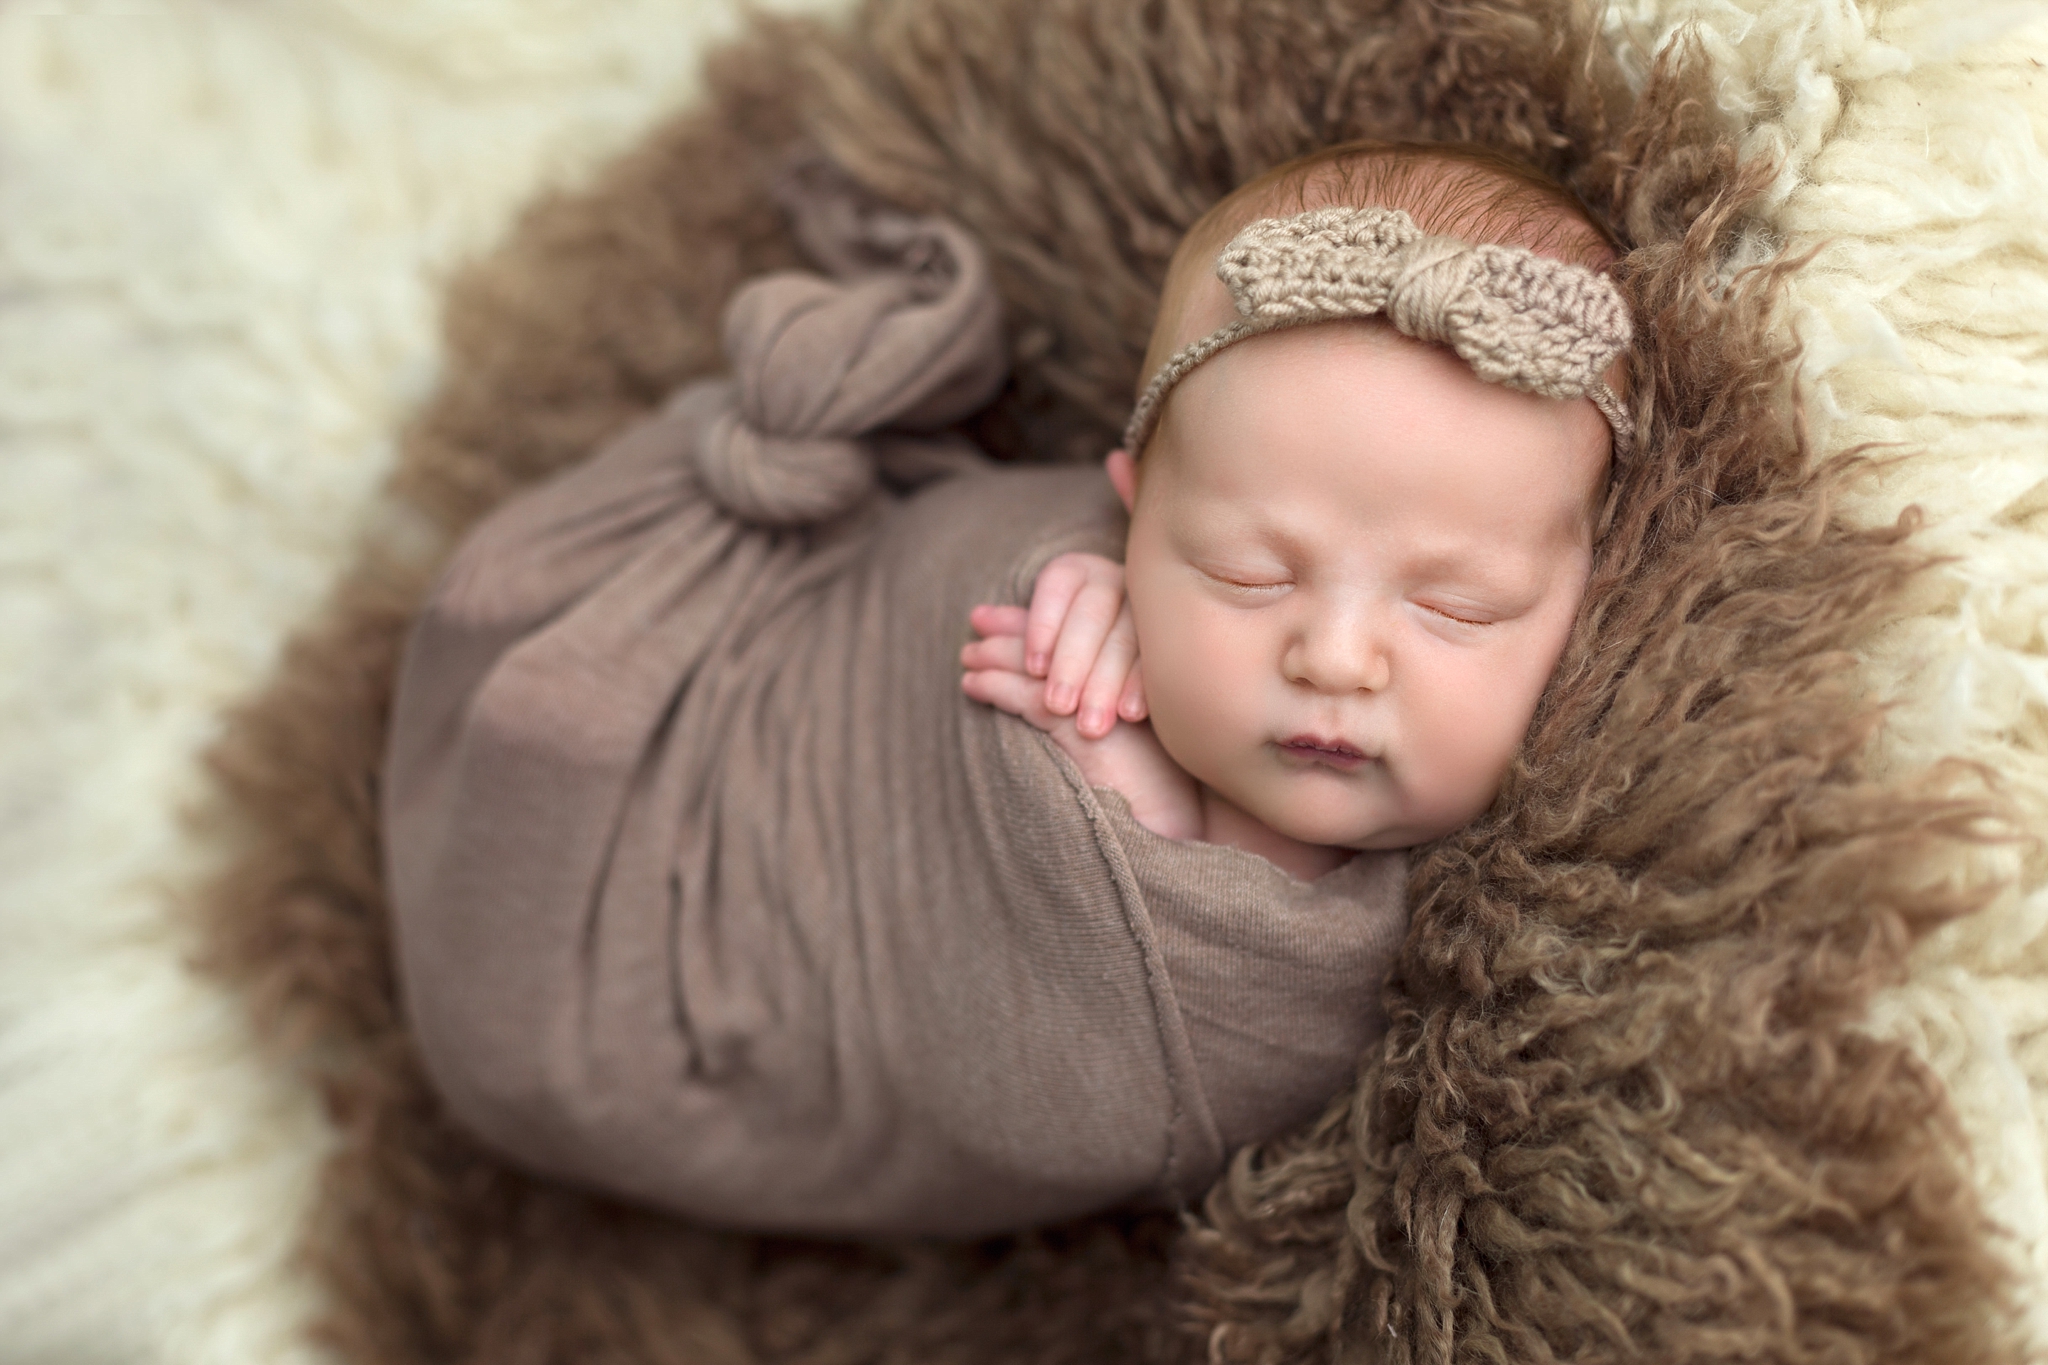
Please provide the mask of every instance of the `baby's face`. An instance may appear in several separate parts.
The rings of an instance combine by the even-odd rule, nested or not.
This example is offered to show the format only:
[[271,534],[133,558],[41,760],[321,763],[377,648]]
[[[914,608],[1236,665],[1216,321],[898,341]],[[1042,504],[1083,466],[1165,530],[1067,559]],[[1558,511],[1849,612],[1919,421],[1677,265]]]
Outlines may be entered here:
[[1145,458],[1131,521],[1125,574],[1154,729],[1171,757],[1215,794],[1280,833],[1308,843],[1367,849],[1406,847],[1456,830],[1490,805],[1568,636],[1591,562],[1589,502],[1606,465],[1609,431],[1591,402],[1544,399],[1480,381],[1456,356],[1379,327],[1340,322],[1273,333],[1229,348],[1191,373],[1172,395],[1166,427]]

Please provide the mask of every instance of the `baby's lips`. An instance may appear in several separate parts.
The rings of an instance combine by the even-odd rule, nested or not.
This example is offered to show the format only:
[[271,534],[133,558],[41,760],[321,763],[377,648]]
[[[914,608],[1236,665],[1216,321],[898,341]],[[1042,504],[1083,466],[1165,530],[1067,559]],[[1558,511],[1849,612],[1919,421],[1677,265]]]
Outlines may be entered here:
[[1310,749],[1351,758],[1365,758],[1369,756],[1364,749],[1342,738],[1303,733],[1279,741],[1282,747]]
[[1377,759],[1364,747],[1339,737],[1310,734],[1297,734],[1273,742],[1282,753],[1301,761],[1319,764],[1345,772],[1354,771]]

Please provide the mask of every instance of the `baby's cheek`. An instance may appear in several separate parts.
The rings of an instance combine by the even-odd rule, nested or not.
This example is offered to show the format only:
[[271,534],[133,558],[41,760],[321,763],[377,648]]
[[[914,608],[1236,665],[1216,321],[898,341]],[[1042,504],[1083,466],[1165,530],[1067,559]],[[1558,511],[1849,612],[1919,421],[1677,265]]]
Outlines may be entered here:
[[1444,669],[1421,689],[1417,701],[1425,713],[1420,729],[1426,741],[1422,752],[1411,754],[1411,765],[1418,778],[1434,787],[1432,802],[1457,824],[1488,806],[1523,736],[1533,707],[1533,697],[1525,697],[1527,682],[1513,667]]
[[1221,628],[1198,610],[1184,610],[1177,615],[1170,630],[1140,635],[1140,653],[1154,729],[1176,762],[1203,781],[1211,781],[1248,724],[1244,711],[1259,691],[1249,673],[1248,649],[1236,632]]
[[1148,704],[1154,724],[1162,737],[1173,736],[1171,743],[1186,745],[1214,732],[1218,725],[1221,696],[1215,678],[1201,666],[1199,656],[1184,647],[1141,656],[1144,665]]

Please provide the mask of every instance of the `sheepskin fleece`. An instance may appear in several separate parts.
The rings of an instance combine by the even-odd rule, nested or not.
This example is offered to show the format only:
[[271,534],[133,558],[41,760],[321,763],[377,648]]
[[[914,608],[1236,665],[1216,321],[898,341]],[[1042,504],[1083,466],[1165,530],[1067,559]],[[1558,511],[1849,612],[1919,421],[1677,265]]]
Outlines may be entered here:
[[305,1081],[263,1056],[242,1004],[188,965],[194,946],[174,907],[222,850],[179,820],[204,787],[197,752],[217,732],[219,711],[270,672],[283,635],[315,609],[354,550],[405,419],[435,383],[439,292],[456,264],[490,247],[521,203],[549,184],[575,182],[696,89],[702,47],[733,31],[736,5],[723,0],[300,0],[281,6],[222,0],[56,5],[0,3],[0,869],[0,1360],[31,1362],[296,1362],[319,1358],[303,1333],[319,1294],[291,1259],[333,1130]]
[[[1728,75],[1726,95],[1792,106],[1766,137],[1787,166],[1772,219],[1793,250],[1818,252],[1789,288],[1788,322],[1806,345],[1812,414],[1827,449],[1879,442],[1902,457],[1854,500],[1854,515],[1873,524],[1917,504],[1928,518],[1918,544],[1946,560],[1867,653],[1873,686],[1896,700],[1885,735],[1889,762],[1900,771],[1952,754],[1997,772],[2035,837],[2048,827],[2048,373],[2048,26],[2039,3],[1892,7],[1810,24],[1799,36],[1816,73],[1799,74],[1786,59],[1726,53],[1716,66]],[[1981,1200],[2005,1228],[1999,1245],[2023,1278],[2031,1339],[2048,1354],[2048,1189],[2042,1165],[2048,1082],[2048,844],[2011,851],[2010,881],[1987,910],[1932,936],[1915,951],[1908,978],[1872,1002],[1871,1028],[1908,1042],[1939,1072],[1970,1143]]]
[[[0,198],[0,440],[8,446],[5,629],[13,658],[48,662],[7,673],[7,954],[0,974],[0,1315],[12,1359],[281,1359],[309,1300],[278,1268],[308,1171],[330,1132],[290,1071],[261,1061],[230,998],[188,972],[167,894],[228,839],[179,833],[170,820],[213,706],[262,674],[276,639],[350,553],[396,419],[433,363],[421,281],[477,240],[561,147],[566,166],[639,115],[649,96],[618,69],[650,58],[648,8],[622,18],[502,1],[494,5],[300,6],[289,38],[247,8],[186,7],[146,37],[151,70],[193,71],[204,100],[150,102],[133,64],[109,63],[107,28],[53,28],[23,5],[0,11]],[[1705,103],[1786,166],[1759,206],[1761,224],[1828,249],[1788,286],[1825,451],[1877,434],[1913,443],[1853,510],[1874,526],[1914,499],[1936,511],[1917,543],[1957,554],[1869,649],[1876,678],[1908,699],[1890,712],[1888,761],[1903,775],[1944,751],[1982,757],[2041,826],[2040,402],[2042,37],[2030,6],[1755,2],[1698,6],[1716,75]],[[741,1345],[823,1359],[999,1354],[971,1332],[995,1322],[1016,1354],[1107,1354],[1131,1311],[1129,1282],[1100,1287],[1117,1267],[1156,1265],[1156,1229],[1096,1227],[969,1255],[896,1254],[911,1273],[874,1278],[855,1257],[671,1245],[644,1264],[729,1285],[770,1257],[787,1311],[769,1323],[680,1307],[616,1276],[527,1343],[589,1358],[742,1359]],[[1920,943],[1905,982],[1879,996],[1871,1021],[1919,1048],[1946,1080],[1984,1188],[2039,1313],[2047,1219],[2035,1093],[2048,1079],[2037,868],[1986,911]],[[476,1306],[422,1219],[393,1270],[443,1322],[474,1323]],[[528,1204],[515,1212],[543,1242],[562,1220],[600,1242],[625,1236],[617,1218]],[[315,818],[299,855],[312,865],[346,868],[362,851]],[[432,541],[395,506],[370,514],[388,560]],[[340,805],[362,798],[340,765],[304,781]],[[1328,1313],[1282,1277],[1275,1315]],[[1627,16],[1651,35],[1684,5],[1644,3]],[[1025,392],[1014,405],[1046,427],[1069,419]],[[568,450],[618,417],[548,434]],[[574,122],[624,88],[631,97],[592,124]],[[321,80],[278,58],[313,51]],[[300,735],[286,749],[319,757],[323,737]],[[336,1032],[357,1036],[380,1021],[340,1019]],[[316,932],[330,921],[315,904],[298,927]],[[242,50],[239,66],[194,54]],[[332,102],[307,114],[304,88]]]

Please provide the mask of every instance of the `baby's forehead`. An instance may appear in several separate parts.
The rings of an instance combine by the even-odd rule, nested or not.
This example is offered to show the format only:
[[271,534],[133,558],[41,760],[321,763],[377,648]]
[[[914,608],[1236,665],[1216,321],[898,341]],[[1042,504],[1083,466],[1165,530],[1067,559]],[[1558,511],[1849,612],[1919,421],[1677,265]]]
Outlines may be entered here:
[[[1227,349],[1190,373],[1167,408],[1143,461],[1183,487],[1191,480],[1224,499],[1291,498],[1307,492],[1317,504],[1352,498],[1393,514],[1418,498],[1444,506],[1446,491],[1494,510],[1511,503],[1515,519],[1582,542],[1589,534],[1605,489],[1609,465],[1607,424],[1590,404],[1563,404],[1481,380],[1451,348],[1406,336],[1380,317],[1346,319],[1275,332]],[[1362,445],[1379,449],[1407,472],[1399,479],[1375,479],[1366,490],[1351,477]],[[1276,448],[1290,452],[1276,467]]]

